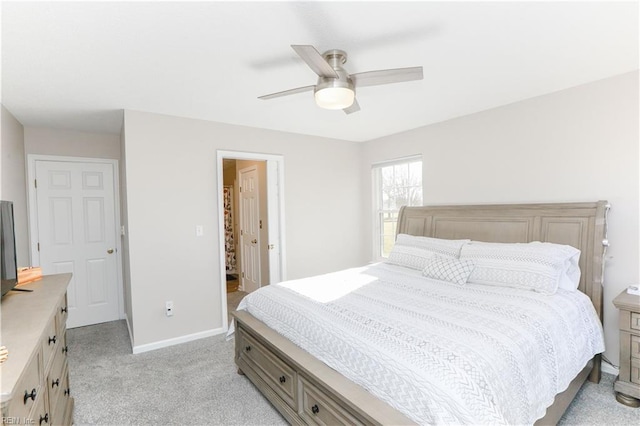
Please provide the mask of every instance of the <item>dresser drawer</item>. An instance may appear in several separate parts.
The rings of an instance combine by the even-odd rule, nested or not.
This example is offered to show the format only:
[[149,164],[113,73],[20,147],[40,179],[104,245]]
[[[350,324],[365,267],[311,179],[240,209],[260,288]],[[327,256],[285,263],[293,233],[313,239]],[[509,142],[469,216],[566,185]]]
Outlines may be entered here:
[[640,384],[640,359],[632,358],[631,360],[630,377],[630,381],[631,383]]
[[[56,407],[65,387],[65,379],[64,375],[67,371],[67,357],[65,352],[58,350],[55,354],[53,362],[45,383],[48,387],[51,416],[54,420],[56,417]],[[60,348],[64,346],[64,336],[63,339],[57,347]]]
[[50,388],[49,396],[51,424],[56,425],[64,423],[65,414],[66,414],[65,410],[69,399],[68,380],[68,370],[66,362],[62,367],[65,369],[61,371],[56,380],[59,380],[59,384]]
[[631,317],[630,328],[634,330],[640,330],[640,313],[635,312],[631,312],[630,317]]
[[640,358],[640,336],[631,335],[630,338],[631,342],[630,343],[630,356],[633,358]]
[[300,376],[300,382],[302,399],[300,410],[300,415],[308,424],[331,425],[360,425],[362,424],[337,403],[334,401],[321,390]]
[[23,376],[15,389],[15,393],[8,407],[8,416],[14,418],[26,418],[32,410],[42,391],[40,384],[40,379],[42,370],[41,357],[41,352],[38,351],[26,368]]
[[66,323],[68,315],[67,295],[65,294],[62,299],[56,311],[56,325],[58,333],[62,334],[66,328]]
[[37,397],[31,412],[28,417],[29,420],[24,423],[34,425],[42,425],[42,426],[51,424],[51,418],[50,414],[48,410],[48,406],[47,393],[42,391]]
[[[69,370],[67,365],[66,371],[63,374],[63,383],[61,393],[62,391],[61,404],[66,408],[68,408],[70,403],[71,397],[71,392],[69,378]],[[65,414],[67,418],[71,418],[72,411],[66,410]]]
[[59,338],[55,320],[52,317],[52,319],[47,326],[44,334],[42,338],[42,343],[43,365],[44,370],[46,370],[52,360]]
[[240,328],[241,348],[240,357],[248,363],[265,382],[291,407],[295,409],[295,397],[297,389],[297,379],[295,371],[272,354],[264,346],[241,329]]

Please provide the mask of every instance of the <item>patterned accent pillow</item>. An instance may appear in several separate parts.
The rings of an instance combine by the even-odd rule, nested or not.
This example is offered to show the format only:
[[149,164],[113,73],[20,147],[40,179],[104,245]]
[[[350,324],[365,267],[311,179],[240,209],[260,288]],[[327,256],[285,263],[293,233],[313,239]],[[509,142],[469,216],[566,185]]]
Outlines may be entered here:
[[464,285],[467,281],[474,267],[474,263],[469,260],[459,259],[434,255],[427,263],[427,264],[423,271],[423,275],[429,278],[445,281],[460,285]]
[[472,283],[512,287],[531,290],[545,294],[555,294],[561,282],[566,281],[569,274],[575,279],[574,267],[580,254],[579,250],[567,245],[537,242],[527,243],[489,243],[473,241],[462,248],[460,258],[473,261],[476,265],[467,282]]
[[407,234],[398,234],[395,244],[386,262],[414,269],[423,270],[428,260],[435,255],[455,258],[459,257],[462,246],[471,240],[451,240],[409,235]]

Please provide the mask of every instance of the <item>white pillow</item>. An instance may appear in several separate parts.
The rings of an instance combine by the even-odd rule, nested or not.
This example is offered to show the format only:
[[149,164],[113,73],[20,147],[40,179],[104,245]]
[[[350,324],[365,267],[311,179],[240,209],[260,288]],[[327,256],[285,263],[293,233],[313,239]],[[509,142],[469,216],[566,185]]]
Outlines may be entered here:
[[[558,288],[571,291],[576,291],[579,285],[581,274],[579,264],[579,260],[581,252],[577,249],[575,249],[576,253],[568,258],[565,263],[564,268],[564,274],[563,272]],[[573,248],[571,246],[566,246]]]
[[437,255],[455,258],[459,257],[462,246],[471,240],[450,240],[403,234],[398,234],[395,244],[386,262],[414,269],[423,270],[427,262],[432,256]]
[[469,260],[460,259],[449,257],[443,257],[438,255],[434,255],[428,260],[422,274],[426,277],[449,282],[460,285],[464,285],[467,281],[474,267],[474,263]]
[[527,243],[489,243],[473,241],[462,248],[460,258],[473,261],[476,265],[467,282],[472,283],[503,286],[527,289],[546,294],[554,294],[561,285],[564,289],[576,290],[580,272],[577,266],[580,251],[571,246],[558,244],[537,242]]

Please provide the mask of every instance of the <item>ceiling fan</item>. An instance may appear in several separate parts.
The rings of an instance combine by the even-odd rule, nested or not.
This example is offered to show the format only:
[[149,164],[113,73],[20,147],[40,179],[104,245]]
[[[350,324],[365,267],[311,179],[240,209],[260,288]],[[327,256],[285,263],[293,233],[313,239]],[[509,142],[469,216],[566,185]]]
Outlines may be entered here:
[[359,111],[360,107],[355,97],[356,88],[417,80],[423,79],[423,67],[414,67],[379,70],[350,74],[341,66],[347,62],[347,53],[341,50],[330,50],[320,54],[312,45],[290,45],[294,50],[318,76],[316,85],[305,86],[261,96],[258,98],[266,100],[313,90],[315,99],[318,106],[328,109],[341,109],[347,114]]

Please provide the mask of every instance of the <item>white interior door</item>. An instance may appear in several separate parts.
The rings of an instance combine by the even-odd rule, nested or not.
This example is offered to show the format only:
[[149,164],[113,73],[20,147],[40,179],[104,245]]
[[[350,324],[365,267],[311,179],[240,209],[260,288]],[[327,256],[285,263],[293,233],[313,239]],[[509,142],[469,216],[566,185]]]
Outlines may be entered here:
[[239,170],[240,192],[240,236],[241,258],[241,268],[240,281],[243,291],[250,292],[257,290],[260,286],[260,242],[259,219],[259,199],[258,174],[256,165],[247,168]]
[[35,165],[37,223],[40,264],[44,274],[72,272],[73,277],[68,290],[68,327],[77,327],[119,319],[120,310],[118,292],[116,245],[116,229],[114,175],[114,165],[109,163],[62,161],[46,161],[36,160]]

